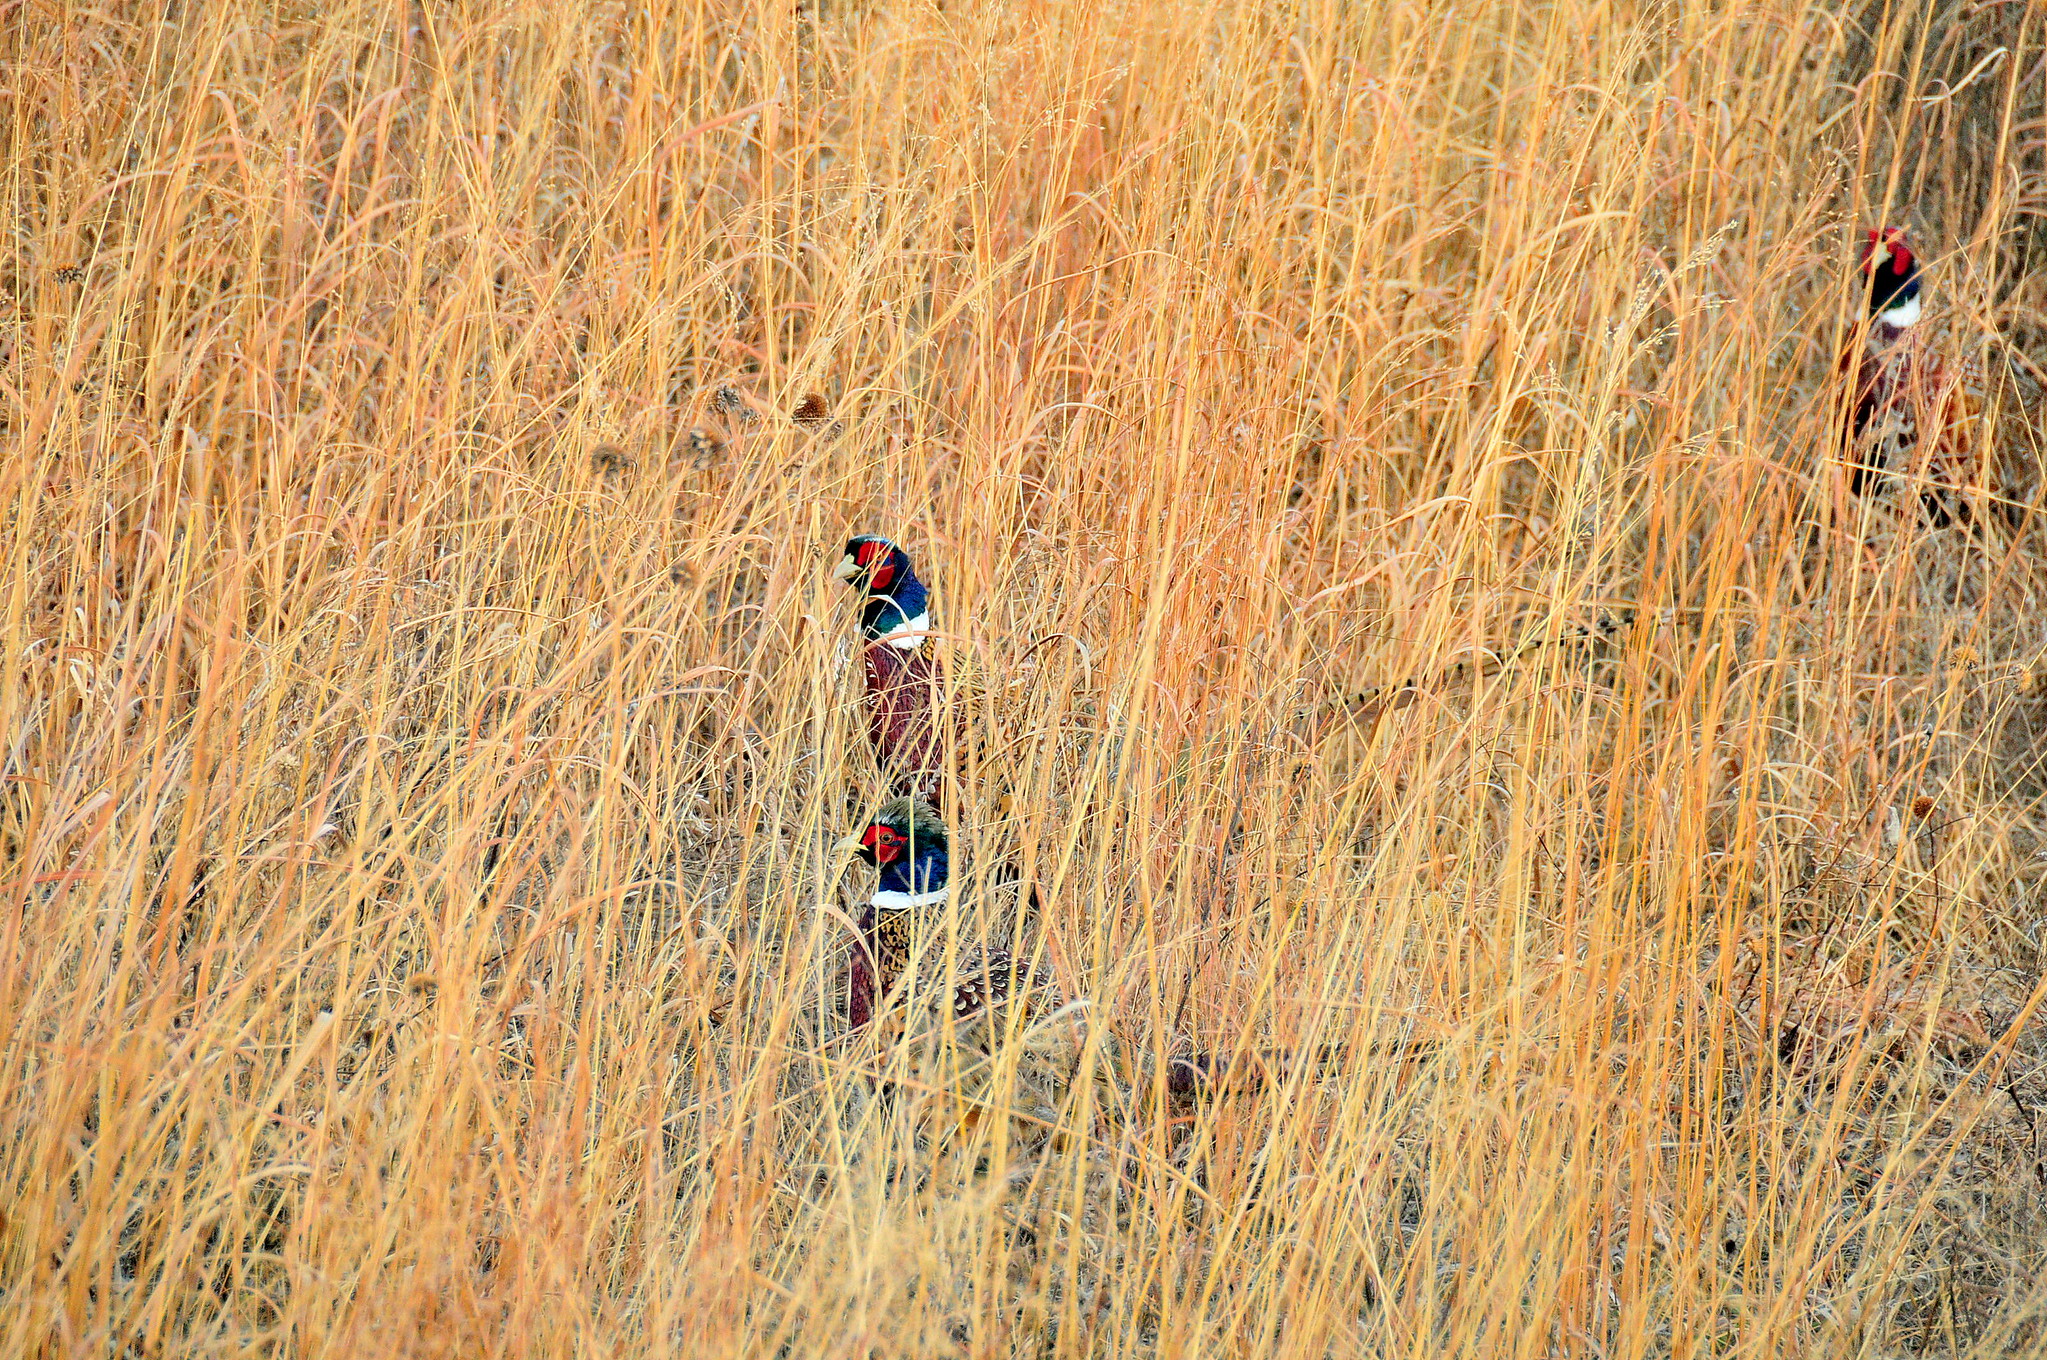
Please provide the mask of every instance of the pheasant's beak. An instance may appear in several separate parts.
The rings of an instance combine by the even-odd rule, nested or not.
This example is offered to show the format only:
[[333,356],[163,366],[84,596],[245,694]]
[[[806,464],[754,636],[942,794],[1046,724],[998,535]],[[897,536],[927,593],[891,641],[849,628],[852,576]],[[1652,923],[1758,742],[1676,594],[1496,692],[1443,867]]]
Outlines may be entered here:
[[843,556],[833,573],[834,577],[839,580],[851,582],[860,574],[861,568],[852,555]]
[[860,833],[855,833],[839,840],[833,844],[833,851],[838,854],[857,855],[864,849]]

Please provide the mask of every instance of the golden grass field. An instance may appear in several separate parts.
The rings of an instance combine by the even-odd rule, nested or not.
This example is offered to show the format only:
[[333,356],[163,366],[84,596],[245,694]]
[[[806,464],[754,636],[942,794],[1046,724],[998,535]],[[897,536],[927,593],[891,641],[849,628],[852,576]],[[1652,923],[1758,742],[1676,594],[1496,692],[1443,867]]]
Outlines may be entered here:
[[[1437,0],[435,4],[0,4],[6,241],[0,259],[0,882],[0,1356],[1527,1357],[2047,1354],[2047,805],[2047,551],[2023,380],[1999,409],[2004,505],[1946,530],[1841,490],[1832,363],[1860,307],[1852,265],[1865,226],[1905,224],[1929,265],[1928,320],[2008,376],[2047,359],[2047,13],[2021,0]],[[917,557],[990,780],[948,799],[957,844],[1040,885],[1037,937],[1102,1044],[1051,1120],[961,1120],[963,1090],[844,1030],[837,988],[865,872],[831,849],[884,796],[859,713],[854,600],[829,571],[857,531],[890,533]],[[1169,1101],[1158,1059],[1191,1048],[1293,1055],[1264,1087]]]

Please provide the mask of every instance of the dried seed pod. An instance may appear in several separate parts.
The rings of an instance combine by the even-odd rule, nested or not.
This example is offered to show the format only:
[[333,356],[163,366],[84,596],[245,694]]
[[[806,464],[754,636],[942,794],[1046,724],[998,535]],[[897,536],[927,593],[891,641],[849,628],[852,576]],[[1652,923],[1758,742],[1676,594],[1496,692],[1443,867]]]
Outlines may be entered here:
[[737,421],[740,425],[752,425],[759,421],[759,413],[745,395],[734,385],[726,384],[718,387],[710,398],[710,408],[716,415]]

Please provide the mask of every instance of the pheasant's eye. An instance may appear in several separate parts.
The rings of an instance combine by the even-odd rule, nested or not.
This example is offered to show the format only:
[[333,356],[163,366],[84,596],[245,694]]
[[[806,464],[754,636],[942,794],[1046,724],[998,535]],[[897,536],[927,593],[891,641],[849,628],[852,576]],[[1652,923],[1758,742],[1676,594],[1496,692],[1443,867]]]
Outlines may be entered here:
[[854,554],[854,560],[857,565],[864,568],[869,566],[876,546],[871,540],[857,544]]
[[891,863],[900,855],[908,839],[889,827],[877,824],[869,827],[862,837],[861,844],[871,852],[878,864]]

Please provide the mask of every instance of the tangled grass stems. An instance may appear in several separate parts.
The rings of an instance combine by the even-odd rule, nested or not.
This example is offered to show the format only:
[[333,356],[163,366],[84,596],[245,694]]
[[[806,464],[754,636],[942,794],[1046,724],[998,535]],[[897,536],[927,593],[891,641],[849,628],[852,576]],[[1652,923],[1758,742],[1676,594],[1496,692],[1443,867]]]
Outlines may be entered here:
[[[8,1354],[1574,1355],[2019,1354],[2042,1344],[2047,1039],[2039,1018],[2044,561],[2033,476],[1970,530],[1935,530],[1841,493],[1832,463],[1857,229],[1903,221],[1924,245],[1944,323],[1991,359],[2011,464],[2038,469],[2025,375],[2040,364],[2044,47],[2032,7],[1944,3],[1148,4],[293,5],[217,3],[11,12],[0,298],[5,584],[0,590],[0,1342]],[[963,1126],[961,1093],[841,1033],[848,869],[828,849],[883,793],[860,734],[849,605],[827,570],[856,530],[902,540],[938,588],[938,633],[1006,792],[956,791],[949,811],[970,865],[1015,864],[1042,892],[1036,929],[1093,1036],[1053,1114]],[[1322,1056],[1189,1109],[1155,1075],[1186,1048]],[[1029,1077],[1010,1054],[978,1098],[1001,1108]]]

